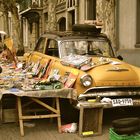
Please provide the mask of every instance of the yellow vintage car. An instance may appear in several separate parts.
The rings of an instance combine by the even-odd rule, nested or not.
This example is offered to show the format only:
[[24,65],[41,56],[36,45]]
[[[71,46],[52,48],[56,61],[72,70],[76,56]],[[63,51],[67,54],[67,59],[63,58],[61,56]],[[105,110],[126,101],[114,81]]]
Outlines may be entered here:
[[126,63],[122,61],[122,56],[116,56],[115,52],[111,45],[109,38],[105,34],[101,33],[101,28],[97,28],[95,25],[79,24],[74,24],[72,30],[73,31],[65,32],[61,32],[55,31],[51,32],[47,32],[40,37],[33,52],[26,56],[27,61],[37,63],[39,60],[43,65],[47,64],[47,68],[48,72],[46,78],[53,76],[64,83],[64,87],[70,88],[74,88],[77,93],[78,100],[85,100],[94,99],[98,96],[102,100],[104,97],[109,98],[113,101],[114,105],[116,104],[121,105],[139,105],[140,89],[140,68],[134,66]]

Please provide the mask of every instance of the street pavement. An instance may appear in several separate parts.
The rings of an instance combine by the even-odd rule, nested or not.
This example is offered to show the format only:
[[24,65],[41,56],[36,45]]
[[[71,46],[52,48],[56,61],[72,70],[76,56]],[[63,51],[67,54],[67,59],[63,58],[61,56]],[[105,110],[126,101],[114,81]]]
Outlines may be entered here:
[[[32,121],[28,122],[29,126],[24,127],[25,132],[25,136],[21,137],[20,134],[19,127],[16,123],[12,123],[4,124],[0,126],[0,140],[83,140],[81,139],[88,140],[109,140],[109,126],[107,125],[103,126],[103,131],[102,135],[98,136],[94,136],[82,137],[78,135],[78,132],[74,133],[58,133],[57,128],[57,127],[56,123],[54,123],[47,121],[43,120],[39,120],[37,121]],[[31,124],[34,124],[33,128],[32,126],[31,128]]]
[[26,126],[24,126],[25,136],[21,137],[20,134],[19,127],[18,123],[7,123],[0,125],[0,140],[109,140],[109,130],[112,126],[112,120],[119,118],[130,117],[139,117],[140,115],[139,107],[135,108],[122,108],[106,109],[104,110],[103,121],[103,130],[102,135],[96,136],[82,137],[78,135],[78,132],[74,133],[58,133],[57,127],[57,123],[54,119],[54,121],[50,121],[49,119],[35,120],[31,120],[26,123]]

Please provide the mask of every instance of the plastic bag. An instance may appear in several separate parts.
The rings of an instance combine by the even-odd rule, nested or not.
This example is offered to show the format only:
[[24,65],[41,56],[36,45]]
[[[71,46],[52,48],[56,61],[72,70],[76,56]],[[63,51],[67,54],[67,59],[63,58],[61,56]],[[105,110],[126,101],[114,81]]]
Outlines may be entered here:
[[61,132],[70,133],[75,133],[77,130],[77,123],[69,123],[71,124],[62,125],[61,128]]

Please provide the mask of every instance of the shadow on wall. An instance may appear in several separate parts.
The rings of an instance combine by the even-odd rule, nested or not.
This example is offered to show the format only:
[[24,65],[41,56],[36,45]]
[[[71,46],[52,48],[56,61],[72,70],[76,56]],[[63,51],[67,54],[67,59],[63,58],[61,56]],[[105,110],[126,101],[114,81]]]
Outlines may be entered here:
[[123,50],[118,50],[117,53],[117,55],[121,55],[123,57],[123,61],[133,65],[136,66],[140,67],[140,60],[139,62],[140,58],[140,49],[121,49]]

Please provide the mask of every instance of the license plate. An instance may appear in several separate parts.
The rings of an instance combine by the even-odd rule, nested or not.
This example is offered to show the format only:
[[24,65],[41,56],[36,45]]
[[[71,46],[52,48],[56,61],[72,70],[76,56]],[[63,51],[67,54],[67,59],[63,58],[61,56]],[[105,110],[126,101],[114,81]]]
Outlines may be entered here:
[[132,106],[133,104],[133,100],[130,98],[125,98],[121,99],[112,99],[112,105],[115,106]]

